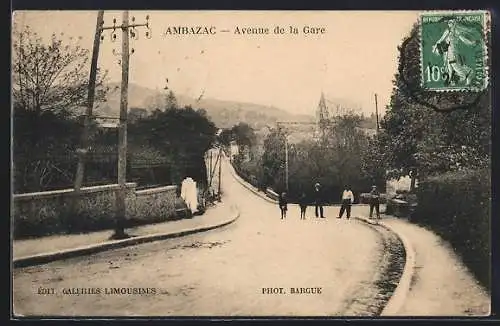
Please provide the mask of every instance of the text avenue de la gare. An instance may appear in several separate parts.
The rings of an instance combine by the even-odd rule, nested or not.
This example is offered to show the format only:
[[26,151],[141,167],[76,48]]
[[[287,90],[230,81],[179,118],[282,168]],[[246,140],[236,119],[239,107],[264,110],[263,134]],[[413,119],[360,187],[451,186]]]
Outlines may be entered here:
[[219,33],[222,34],[247,35],[273,35],[294,34],[315,35],[326,34],[327,31],[325,27],[319,26],[312,26],[307,25],[303,26],[285,26],[263,27],[247,27],[237,26],[230,29],[217,28],[216,26],[170,26],[166,27],[163,33],[166,36],[178,36],[201,35],[215,35]]

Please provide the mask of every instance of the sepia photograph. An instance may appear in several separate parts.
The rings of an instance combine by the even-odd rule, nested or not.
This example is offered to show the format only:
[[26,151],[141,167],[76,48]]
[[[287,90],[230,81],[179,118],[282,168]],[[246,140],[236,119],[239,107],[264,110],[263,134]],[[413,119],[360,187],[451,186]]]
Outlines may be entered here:
[[351,318],[420,317],[487,317],[491,315],[491,155],[492,151],[491,16],[488,10],[400,11],[37,10],[16,10],[11,18],[11,319],[165,317],[261,318],[296,317]]

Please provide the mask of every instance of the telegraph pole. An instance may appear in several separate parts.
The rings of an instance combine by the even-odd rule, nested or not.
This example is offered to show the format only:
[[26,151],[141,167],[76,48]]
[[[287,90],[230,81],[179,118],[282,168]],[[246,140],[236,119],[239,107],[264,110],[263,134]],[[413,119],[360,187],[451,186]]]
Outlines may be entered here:
[[286,127],[290,128],[294,126],[296,127],[301,126],[311,125],[312,126],[317,125],[321,125],[321,124],[313,122],[288,121],[280,121],[276,122],[277,125],[280,130],[285,130],[284,134],[285,138],[284,146],[285,148],[285,180],[286,190],[288,193],[289,187],[289,164],[288,143],[288,137]]
[[78,159],[78,163],[74,183],[74,190],[75,200],[73,204],[76,204],[76,200],[78,199],[84,176],[84,170],[86,155],[89,150],[89,141],[90,125],[92,120],[92,116],[95,94],[95,89],[97,70],[100,42],[100,38],[102,30],[104,11],[99,9],[97,16],[96,30],[94,39],[92,56],[88,87],[88,92],[86,113],[84,119],[84,128],[81,137],[81,148],[77,149]]
[[288,154],[288,142],[287,137],[288,137],[285,133],[285,174],[286,190],[288,194],[289,186],[289,179]]
[[215,175],[215,170],[217,167],[217,165],[221,158],[220,155],[217,155],[216,160],[213,165],[213,169],[210,171],[209,172],[209,187],[211,187],[213,179]]
[[[118,131],[118,183],[119,187],[116,193],[116,204],[115,219],[116,217],[115,231],[111,238],[118,239],[129,237],[125,232],[126,206],[126,178],[127,156],[127,131],[128,97],[129,63],[130,54],[129,51],[129,33],[131,38],[137,38],[139,34],[136,34],[135,27],[144,26],[149,29],[149,16],[146,16],[146,24],[134,24],[135,18],[132,16],[132,24],[129,24],[129,15],[128,11],[124,11],[123,13],[121,26],[116,26],[116,20],[113,21],[113,27],[103,27],[102,30],[108,29],[112,29],[112,42],[116,39],[115,29],[122,29],[122,42],[121,63],[122,69],[121,88],[120,113]],[[148,30],[145,37],[151,38],[151,34]],[[132,48],[132,53],[135,51]]]
[[376,119],[376,129],[378,135],[379,132],[379,121],[378,108],[377,99],[377,95],[375,92],[375,103]]
[[[209,166],[209,170],[210,174],[213,172],[211,172],[212,170],[212,158],[213,154],[212,150],[209,151],[210,155]],[[211,181],[212,175],[209,175],[209,178]]]
[[219,168],[218,185],[218,199],[220,203],[221,201],[221,175],[222,167],[221,169],[222,159],[222,144],[221,147],[219,149]]
[[116,226],[113,238],[125,238],[127,235],[124,230],[124,224],[126,216],[126,166],[127,162],[126,158],[127,150],[127,128],[128,94],[129,60],[129,48],[128,23],[128,11],[124,11],[122,21],[122,59],[121,63],[122,67],[121,90],[120,107],[120,114],[118,130],[118,180],[119,188],[116,195]]

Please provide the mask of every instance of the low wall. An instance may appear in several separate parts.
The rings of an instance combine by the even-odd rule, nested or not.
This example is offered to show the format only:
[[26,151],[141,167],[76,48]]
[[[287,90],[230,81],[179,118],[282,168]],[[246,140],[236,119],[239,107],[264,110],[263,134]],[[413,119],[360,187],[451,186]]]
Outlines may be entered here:
[[[370,193],[361,193],[359,196],[359,203],[362,204],[369,204],[370,202],[371,197]],[[379,198],[379,202],[382,204],[386,204],[387,202],[388,196],[390,196],[390,195],[382,193],[381,193]]]
[[278,201],[279,199],[279,194],[278,194],[270,188],[266,188],[265,192],[266,196],[272,199],[273,200]]
[[[105,185],[81,188],[81,195],[75,206],[74,210],[71,209],[74,191],[70,189],[13,195],[11,215],[13,219],[15,238],[63,233],[73,233],[113,228],[115,223],[116,194],[119,189],[119,184]],[[126,219],[138,223],[156,222],[168,219],[175,214],[176,186],[169,186],[137,191],[135,183],[126,183]]]
[[135,192],[134,206],[130,213],[130,218],[138,220],[163,220],[167,219],[175,214],[175,204],[177,197],[177,186],[173,185],[150,189],[141,190]]

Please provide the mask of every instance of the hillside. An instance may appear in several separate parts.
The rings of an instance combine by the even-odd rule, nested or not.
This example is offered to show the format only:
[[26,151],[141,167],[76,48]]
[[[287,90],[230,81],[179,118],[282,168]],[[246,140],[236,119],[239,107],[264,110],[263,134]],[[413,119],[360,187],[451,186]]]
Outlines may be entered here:
[[[179,105],[184,106],[189,105],[197,109],[201,108],[206,110],[209,117],[219,128],[228,128],[240,122],[246,122],[255,129],[259,129],[263,128],[267,125],[272,126],[277,121],[313,121],[313,115],[296,115],[275,107],[256,104],[207,98],[203,98],[199,101],[183,94],[175,94]],[[154,90],[131,83],[129,87],[128,108],[144,108],[151,112],[157,107],[161,107],[166,93],[162,90]],[[107,102],[101,104],[96,110],[99,114],[110,116],[118,116],[119,112],[120,98],[120,85],[117,83],[111,83],[107,98]]]

